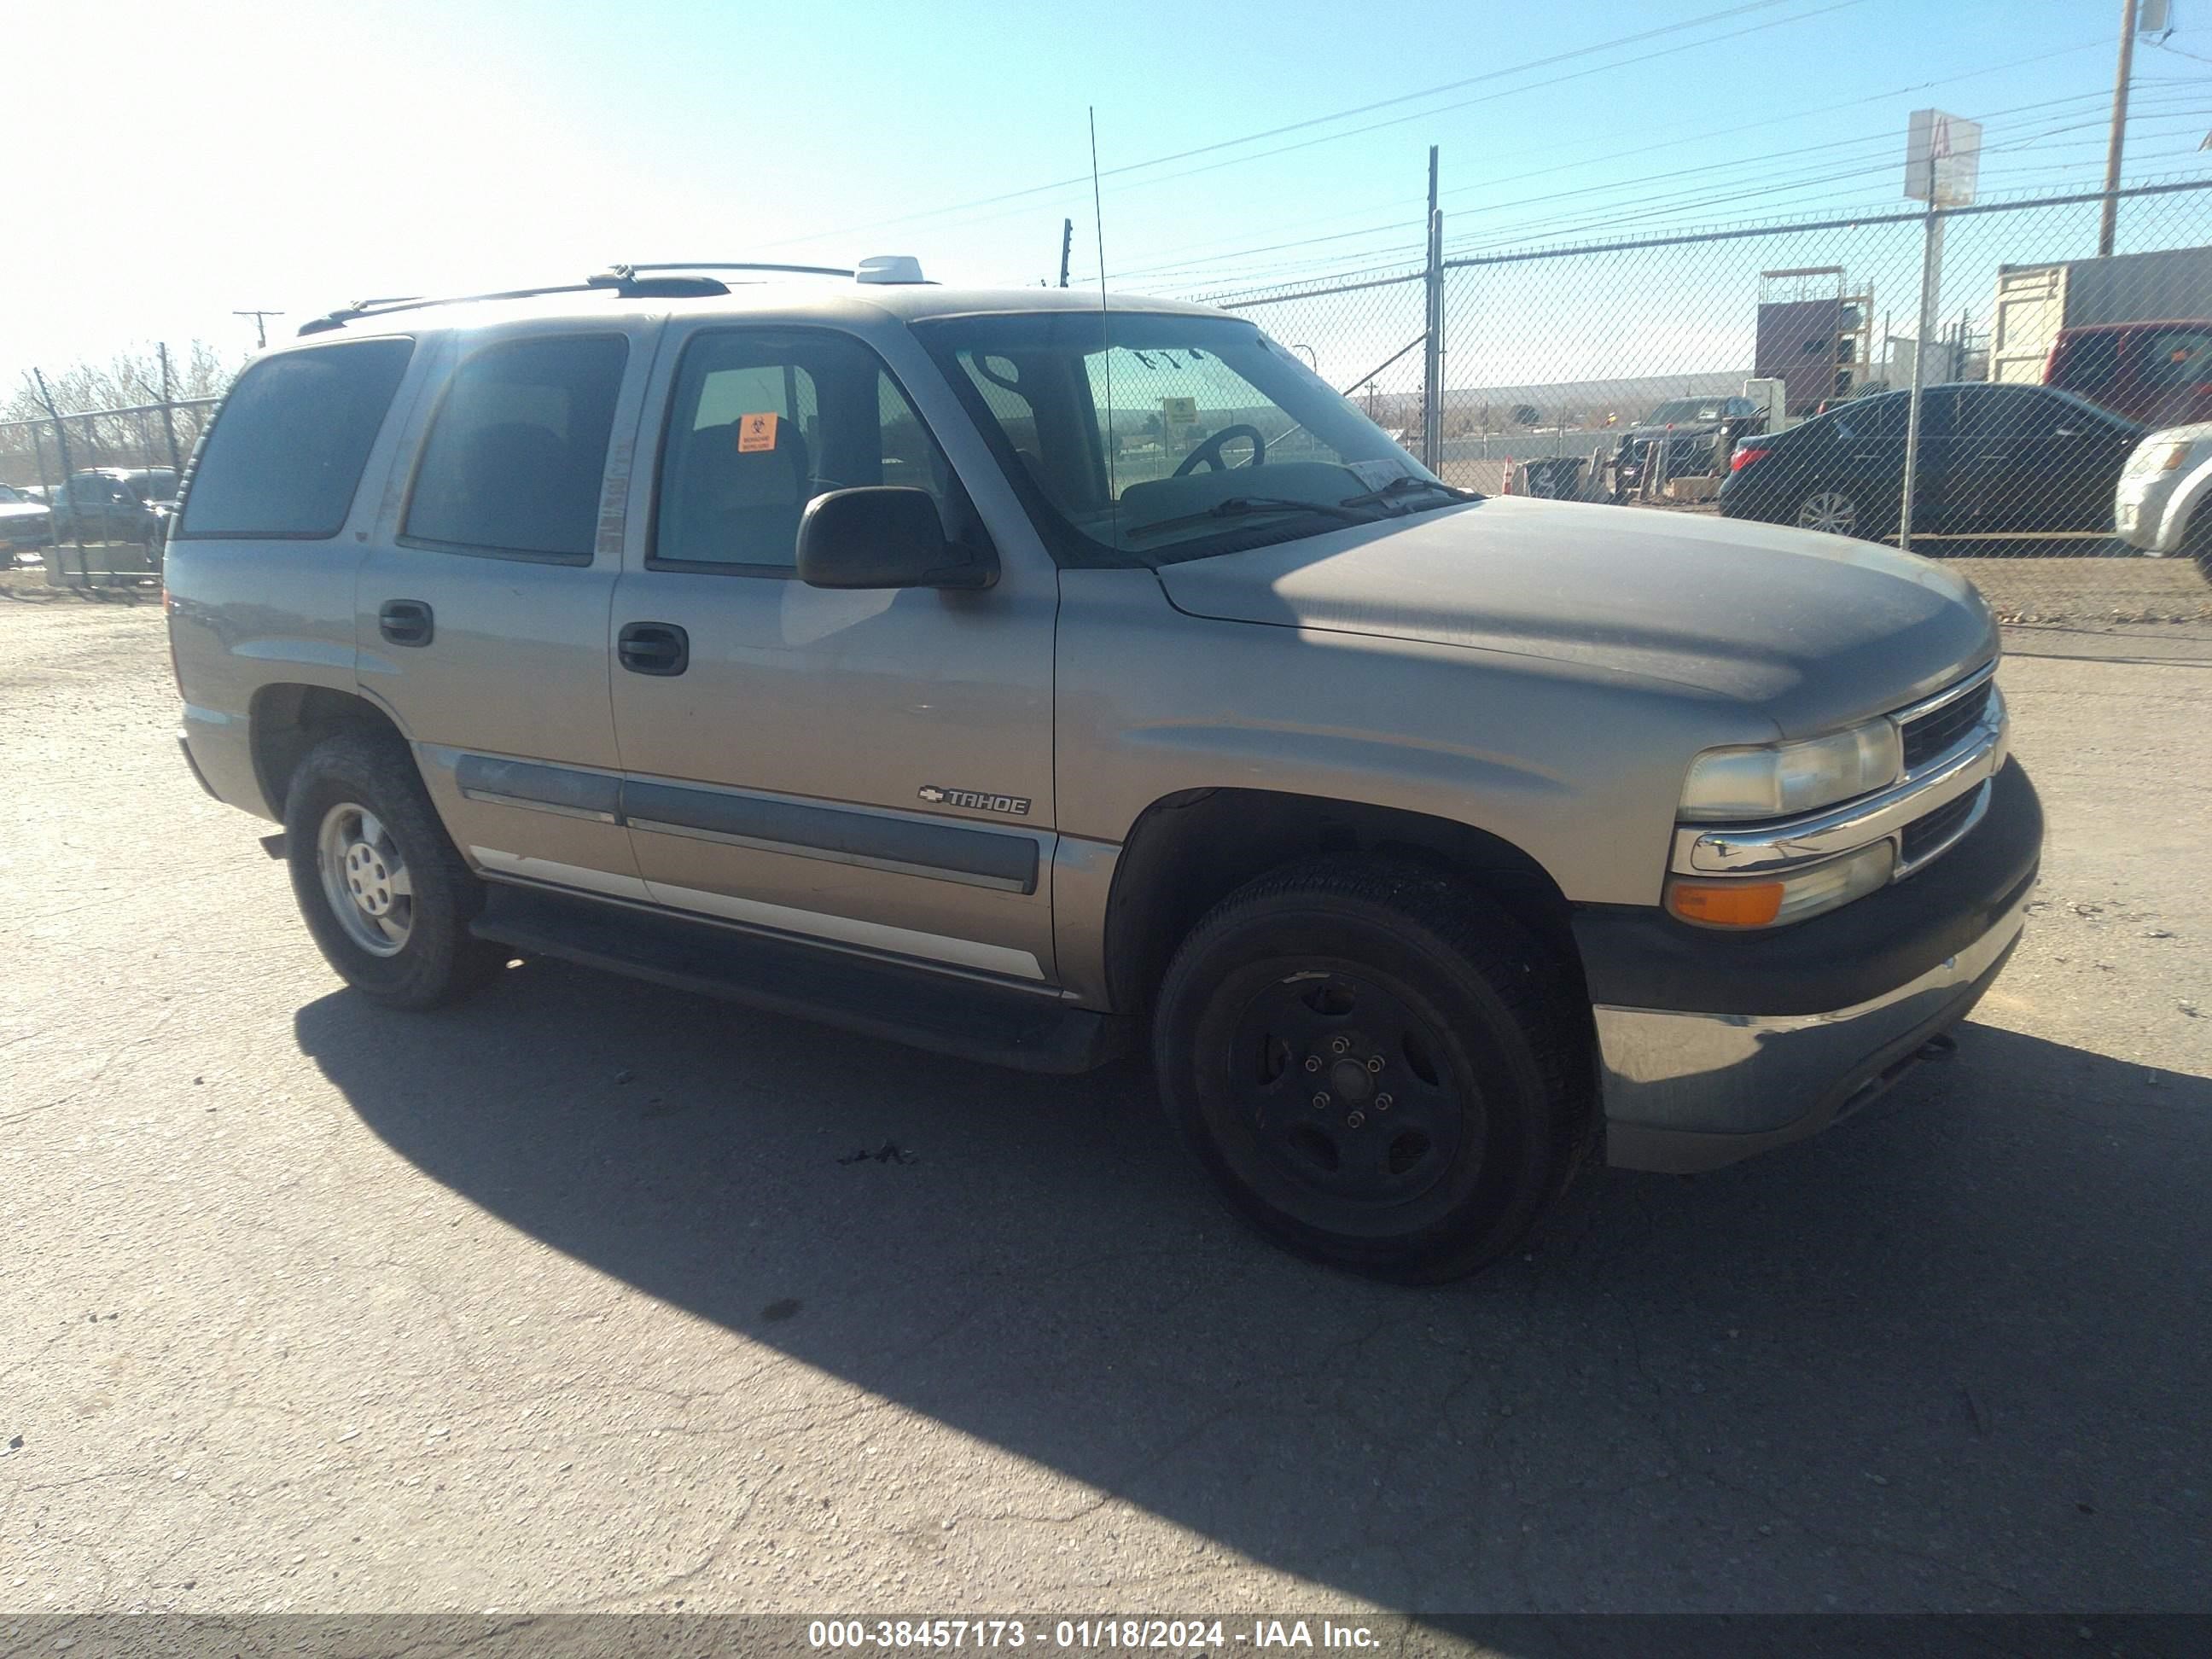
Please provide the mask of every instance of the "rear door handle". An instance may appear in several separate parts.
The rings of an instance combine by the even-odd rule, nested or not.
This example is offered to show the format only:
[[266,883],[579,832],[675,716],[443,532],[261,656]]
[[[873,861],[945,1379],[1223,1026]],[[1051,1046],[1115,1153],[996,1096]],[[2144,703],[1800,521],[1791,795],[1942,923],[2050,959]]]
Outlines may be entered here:
[[403,647],[426,647],[432,642],[434,633],[434,612],[427,603],[409,599],[392,599],[382,604],[379,617],[380,636],[388,642]]
[[657,677],[672,677],[683,674],[688,666],[689,647],[687,631],[677,625],[653,622],[635,622],[623,625],[617,635],[617,657],[623,667],[632,672]]

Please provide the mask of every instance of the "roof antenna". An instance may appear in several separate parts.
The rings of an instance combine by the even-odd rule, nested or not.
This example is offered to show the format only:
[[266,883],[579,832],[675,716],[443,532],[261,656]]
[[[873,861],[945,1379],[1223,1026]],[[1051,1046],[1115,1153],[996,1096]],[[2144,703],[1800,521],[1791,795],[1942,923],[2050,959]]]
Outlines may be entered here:
[[1109,331],[1110,322],[1103,234],[1103,209],[1099,179],[1095,106],[1087,106],[1094,204],[1094,224],[1102,313],[1102,363],[1106,403],[1104,441],[1109,509],[1109,540],[1119,550],[1118,518],[1118,493],[1115,484],[1114,418]]

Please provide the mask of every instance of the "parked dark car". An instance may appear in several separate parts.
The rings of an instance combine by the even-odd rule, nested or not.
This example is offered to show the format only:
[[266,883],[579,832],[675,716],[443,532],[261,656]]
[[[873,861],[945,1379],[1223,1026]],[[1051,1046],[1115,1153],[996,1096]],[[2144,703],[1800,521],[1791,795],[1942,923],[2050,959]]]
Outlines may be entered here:
[[0,484],[0,550],[10,554],[17,550],[44,546],[51,541],[51,513],[48,507],[28,493],[12,486]]
[[2191,423],[2212,419],[2212,319],[2130,322],[2063,329],[2056,338],[2045,368],[2045,384],[2077,394],[2118,415],[2156,427]]
[[1765,413],[1754,400],[1742,396],[1719,395],[1673,399],[1660,404],[1622,436],[1612,465],[1613,494],[1622,500],[1640,486],[1654,446],[1663,441],[1667,451],[1666,477],[1706,476],[1717,471],[1741,438],[1765,430]]
[[[1913,527],[1916,533],[1974,535],[2112,530],[2115,489],[2121,471],[2145,429],[2069,393],[2042,386],[1968,383],[1925,388]],[[1910,394],[1897,392],[1852,402],[1787,430],[1739,444],[1718,495],[1722,514],[1878,540],[1897,533]]]
[[176,474],[173,469],[102,468],[74,473],[55,493],[52,505],[52,533],[56,541],[132,544],[158,547],[165,538],[168,515],[174,504]]

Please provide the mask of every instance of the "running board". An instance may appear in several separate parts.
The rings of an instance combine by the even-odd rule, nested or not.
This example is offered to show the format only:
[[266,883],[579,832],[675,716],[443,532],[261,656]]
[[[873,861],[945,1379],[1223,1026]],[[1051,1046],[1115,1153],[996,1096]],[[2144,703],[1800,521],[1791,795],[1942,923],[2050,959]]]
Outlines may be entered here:
[[1033,1073],[1074,1075],[1117,1059],[1126,1048],[1125,1021],[1031,993],[1013,991],[719,926],[504,884],[494,884],[471,933],[523,954],[554,957],[935,1052]]

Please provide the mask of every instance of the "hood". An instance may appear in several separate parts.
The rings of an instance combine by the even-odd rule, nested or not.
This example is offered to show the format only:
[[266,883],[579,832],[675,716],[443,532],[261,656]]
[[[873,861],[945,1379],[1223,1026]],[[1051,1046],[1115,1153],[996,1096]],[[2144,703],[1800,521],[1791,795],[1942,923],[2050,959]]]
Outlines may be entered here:
[[1159,568],[1158,580],[1176,609],[1208,618],[1410,641],[1537,659],[1591,676],[1630,676],[1746,705],[1774,720],[1783,737],[1803,736],[1884,711],[1934,690],[1996,653],[1997,629],[1974,587],[1938,564],[1875,544],[1747,521],[1522,497],[1496,497],[1381,524]]

